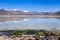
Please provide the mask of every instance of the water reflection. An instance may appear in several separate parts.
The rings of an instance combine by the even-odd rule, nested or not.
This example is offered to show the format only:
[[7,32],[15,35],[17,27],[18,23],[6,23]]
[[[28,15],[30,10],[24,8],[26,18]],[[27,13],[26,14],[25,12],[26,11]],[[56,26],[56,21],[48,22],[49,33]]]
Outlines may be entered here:
[[[0,25],[0,29],[40,29],[51,30],[60,29],[60,18],[1,18],[0,22],[1,20]],[[2,22],[3,21],[5,22]]]
[[55,17],[56,19],[60,19],[60,17]]
[[[19,21],[24,19],[27,19],[27,18],[22,18],[22,17],[20,18],[20,17],[0,17],[0,22],[5,22],[5,21],[14,21],[15,20],[15,21]],[[39,17],[39,18],[33,18],[33,19],[39,19],[40,18],[42,19],[45,18],[48,19],[49,17]],[[60,17],[55,17],[56,19],[60,19]],[[52,18],[51,16],[50,18]],[[28,19],[29,19],[29,18]]]

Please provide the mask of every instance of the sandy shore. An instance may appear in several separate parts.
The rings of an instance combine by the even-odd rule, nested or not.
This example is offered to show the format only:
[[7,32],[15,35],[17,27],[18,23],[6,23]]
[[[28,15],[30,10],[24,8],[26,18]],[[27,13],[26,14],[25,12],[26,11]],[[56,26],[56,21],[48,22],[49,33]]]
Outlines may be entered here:
[[25,18],[36,17],[60,17],[60,15],[0,15],[0,17],[16,17]]

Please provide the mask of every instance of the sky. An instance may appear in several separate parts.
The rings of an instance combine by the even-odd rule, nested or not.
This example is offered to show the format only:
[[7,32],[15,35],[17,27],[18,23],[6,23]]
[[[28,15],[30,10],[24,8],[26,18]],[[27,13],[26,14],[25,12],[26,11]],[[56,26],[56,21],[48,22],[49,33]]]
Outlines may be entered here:
[[35,11],[50,11],[48,12],[55,11],[60,11],[60,0],[0,0],[0,8],[9,9],[18,9],[22,10]]

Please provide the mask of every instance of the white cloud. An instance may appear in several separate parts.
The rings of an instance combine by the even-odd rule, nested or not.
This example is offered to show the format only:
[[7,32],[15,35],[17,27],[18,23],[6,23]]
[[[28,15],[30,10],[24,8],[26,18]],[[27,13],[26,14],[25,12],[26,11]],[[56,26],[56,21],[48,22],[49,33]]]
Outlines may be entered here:
[[29,12],[26,10],[22,11],[25,12]]
[[5,10],[12,11],[11,9],[6,9],[5,7]]
[[20,9],[18,9],[13,9],[13,11],[16,11]]
[[4,10],[8,10],[10,9],[6,9]]
[[43,11],[38,11],[41,12]]

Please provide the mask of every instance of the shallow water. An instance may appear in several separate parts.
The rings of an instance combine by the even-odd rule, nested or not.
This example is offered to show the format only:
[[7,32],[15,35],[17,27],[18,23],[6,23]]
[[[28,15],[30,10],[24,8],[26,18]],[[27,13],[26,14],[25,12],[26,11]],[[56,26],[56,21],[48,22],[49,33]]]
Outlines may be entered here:
[[11,29],[9,30],[15,29],[13,30],[18,29],[39,29],[52,30],[56,30],[56,29],[60,30],[60,18],[10,18],[12,19],[8,18],[0,18],[1,19],[0,22],[0,30],[4,30]]

